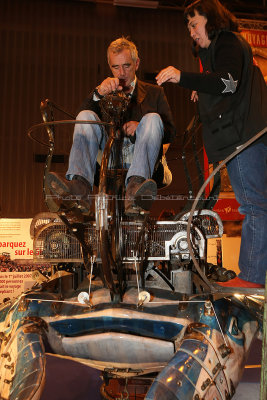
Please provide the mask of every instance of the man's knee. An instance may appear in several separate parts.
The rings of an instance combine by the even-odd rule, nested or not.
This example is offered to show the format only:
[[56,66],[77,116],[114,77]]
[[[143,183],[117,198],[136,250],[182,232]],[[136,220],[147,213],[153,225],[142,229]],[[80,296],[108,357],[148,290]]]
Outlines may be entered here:
[[[88,124],[84,123],[82,124],[76,124],[75,126],[74,133],[74,137],[77,141],[80,138],[87,138],[85,139],[90,141],[90,140],[94,139],[100,141],[102,137],[102,132],[101,128],[97,123],[95,124],[88,123]],[[89,110],[83,110],[77,115],[76,120],[79,121],[94,121],[98,122],[99,118],[97,114],[93,111]]]
[[97,114],[93,111],[89,110],[84,110],[80,112],[79,113],[76,118],[76,120],[85,120],[89,121],[90,120],[95,120],[93,121],[99,120],[99,118]]
[[150,112],[152,113],[148,113],[143,116],[140,122],[143,123],[158,124],[162,126],[163,126],[162,120],[159,114],[154,112]]
[[153,137],[162,139],[163,137],[164,131],[162,119],[158,113],[149,113],[145,115],[144,115],[141,120],[136,133],[138,134],[141,130],[142,131],[142,135],[147,134],[151,139],[153,135]]

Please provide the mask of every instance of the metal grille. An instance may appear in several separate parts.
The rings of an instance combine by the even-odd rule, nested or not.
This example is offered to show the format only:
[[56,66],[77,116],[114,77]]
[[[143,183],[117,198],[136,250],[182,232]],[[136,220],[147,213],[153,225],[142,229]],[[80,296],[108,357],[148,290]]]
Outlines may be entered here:
[[85,233],[86,231],[85,238],[86,242],[91,248],[93,253],[98,255],[100,251],[100,247],[98,238],[98,234],[95,225],[91,224],[89,224],[86,228]]
[[184,223],[175,222],[171,221],[167,222],[166,221],[162,222],[157,221],[156,223],[151,226],[146,227],[144,234],[140,241],[140,234],[142,227],[142,223],[135,222],[131,223],[125,222],[121,224],[121,230],[123,250],[123,255],[124,259],[133,260],[135,251],[139,255],[142,251],[142,247],[145,247],[147,253],[148,259],[162,259],[166,257],[166,242],[171,240],[174,235],[178,232],[185,230]]
[[[170,256],[169,244],[180,231],[186,239],[186,221],[174,222],[165,222],[157,222],[150,226],[145,226],[140,239],[140,233],[143,227],[141,222],[122,222],[120,228],[120,244],[121,252],[124,262],[133,261],[135,257],[139,258],[142,254],[146,254],[147,260],[168,260]],[[34,261],[59,262],[82,262],[82,253],[80,243],[72,234],[68,233],[67,227],[61,222],[51,222],[46,225],[40,223],[40,227],[35,236],[34,241]],[[100,261],[99,257],[100,247],[98,239],[98,234],[94,224],[88,224],[85,230],[85,240],[91,250],[97,257],[97,261]],[[193,228],[191,232],[196,241],[201,241],[203,237],[198,234]]]
[[[199,228],[204,235],[205,235],[206,239],[213,238],[221,237],[223,234],[223,225],[221,220],[219,216],[216,212],[209,210],[202,210],[198,211],[195,211],[193,217],[193,224]],[[190,213],[189,212],[185,214],[179,219],[182,221],[188,221]]]
[[[188,248],[186,244],[187,238],[187,223],[190,213],[188,212],[181,217],[178,221],[155,221],[143,227],[142,222],[126,221],[122,221],[119,230],[119,236],[121,255],[124,261],[132,262],[136,258],[145,257],[149,260],[169,260],[173,255],[186,254],[189,256]],[[82,253],[80,244],[76,237],[72,235],[64,224],[55,213],[40,213],[33,219],[30,230],[31,235],[34,239],[34,261],[44,261],[53,263],[58,262],[82,262]],[[221,237],[223,232],[223,224],[218,214],[210,210],[194,211],[193,222],[196,229],[191,228],[191,235],[200,251],[204,254],[205,239],[215,237]],[[85,241],[88,245],[92,254],[96,255],[96,261],[101,262],[100,255],[100,246],[95,223],[88,223],[85,227]],[[110,233],[110,243],[111,241],[111,231]]]
[[72,235],[67,232],[66,226],[62,223],[51,223],[46,226],[42,227],[38,232],[37,238],[34,241],[34,260],[44,260],[52,263],[57,262],[65,262],[69,261],[76,262],[81,262],[82,258],[80,242]]

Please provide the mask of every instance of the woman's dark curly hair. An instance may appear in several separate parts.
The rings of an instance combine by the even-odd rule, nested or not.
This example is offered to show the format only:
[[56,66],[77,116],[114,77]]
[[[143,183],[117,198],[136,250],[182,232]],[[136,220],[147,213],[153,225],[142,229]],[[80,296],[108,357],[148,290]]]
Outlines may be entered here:
[[188,17],[195,17],[195,10],[201,15],[207,17],[206,29],[209,39],[212,40],[220,30],[227,30],[237,32],[239,31],[238,27],[238,23],[236,17],[228,10],[217,0],[199,0],[192,2],[187,6],[184,12],[184,19],[186,26],[188,23]]

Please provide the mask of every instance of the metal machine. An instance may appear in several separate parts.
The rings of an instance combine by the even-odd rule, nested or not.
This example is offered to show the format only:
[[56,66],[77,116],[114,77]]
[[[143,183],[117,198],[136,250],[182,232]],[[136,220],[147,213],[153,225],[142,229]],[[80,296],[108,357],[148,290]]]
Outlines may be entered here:
[[[31,232],[34,243],[34,261],[50,263],[53,268],[53,275],[39,281],[36,286],[13,301],[8,301],[0,307],[1,356],[0,361],[0,397],[4,400],[36,400],[40,398],[45,380],[45,342],[49,344],[55,353],[103,371],[104,381],[101,391],[103,399],[115,399],[108,391],[108,381],[113,378],[127,378],[146,377],[152,385],[144,396],[145,400],[226,400],[231,399],[240,380],[247,355],[254,339],[261,329],[263,313],[263,289],[243,290],[236,293],[231,289],[225,289],[210,280],[210,267],[206,261],[207,238],[222,236],[223,230],[222,222],[217,214],[210,210],[199,210],[185,213],[177,220],[155,221],[148,215],[140,215],[137,219],[125,218],[121,204],[122,186],[111,195],[107,181],[109,173],[107,169],[110,150],[117,139],[118,123],[102,122],[112,128],[101,165],[99,188],[95,198],[97,212],[84,218],[78,210],[61,210],[43,182],[49,212],[37,215],[32,221]],[[58,122],[47,120],[47,103],[42,110],[49,137],[49,153],[44,176],[50,168],[54,144],[52,127]],[[120,399],[130,399],[128,391],[124,390]],[[79,274],[78,279],[74,280],[75,273]]]

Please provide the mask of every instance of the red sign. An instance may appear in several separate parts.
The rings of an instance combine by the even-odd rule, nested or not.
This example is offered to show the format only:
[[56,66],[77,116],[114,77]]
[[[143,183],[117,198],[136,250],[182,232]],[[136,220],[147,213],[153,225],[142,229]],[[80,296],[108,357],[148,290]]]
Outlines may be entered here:
[[252,47],[267,47],[267,30],[246,30],[246,29],[241,32],[242,35]]
[[214,207],[213,206],[213,211],[217,212],[223,221],[233,221],[242,220],[244,217],[244,215],[241,215],[238,210],[239,204],[234,198],[219,198]]

